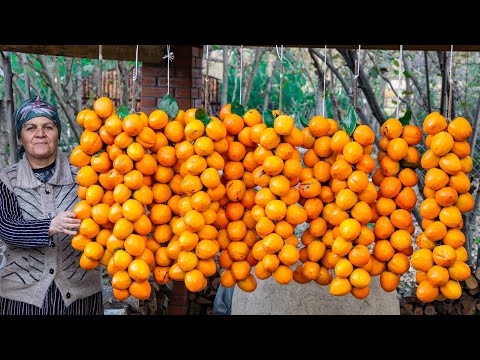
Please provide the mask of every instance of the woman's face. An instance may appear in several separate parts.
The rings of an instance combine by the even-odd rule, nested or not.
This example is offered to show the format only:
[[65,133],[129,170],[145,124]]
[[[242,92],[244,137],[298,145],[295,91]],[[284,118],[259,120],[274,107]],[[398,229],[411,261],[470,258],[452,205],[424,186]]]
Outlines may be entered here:
[[20,137],[20,143],[25,147],[25,152],[30,158],[41,159],[47,159],[56,156],[58,141],[58,129],[53,121],[45,117],[36,117],[27,121],[23,126]]

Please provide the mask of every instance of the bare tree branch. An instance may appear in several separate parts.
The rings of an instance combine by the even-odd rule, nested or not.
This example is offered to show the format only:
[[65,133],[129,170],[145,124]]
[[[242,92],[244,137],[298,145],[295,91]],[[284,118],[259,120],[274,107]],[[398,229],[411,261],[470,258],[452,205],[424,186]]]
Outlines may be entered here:
[[264,97],[263,111],[268,108],[268,104],[270,99],[270,94],[274,76],[275,72],[276,73],[278,66],[278,58],[276,55],[272,63],[272,74],[269,78],[267,83],[265,92]]
[[405,70],[409,75],[409,77],[413,83],[423,101],[422,106],[426,109],[424,110],[429,111],[429,107],[428,103],[427,98],[423,92],[422,88],[417,78],[411,69],[406,57],[405,53],[404,52],[402,58],[403,61],[403,65]]
[[229,64],[228,60],[229,56],[229,51],[230,47],[228,46],[223,46],[223,80],[222,84],[221,103],[221,107],[225,106],[228,102],[228,88],[229,68]]
[[23,98],[26,100],[30,98],[30,84],[29,69],[28,65],[27,56],[25,53],[21,53],[20,56],[21,62],[22,60],[22,65],[24,73],[25,92],[21,92],[23,93]]
[[0,64],[3,71],[4,77],[4,95],[6,114],[7,115],[6,122],[6,126],[8,134],[8,141],[10,150],[9,157],[9,163],[12,164],[16,163],[18,160],[17,152],[13,149],[17,149],[17,141],[15,129],[13,122],[13,114],[14,110],[13,95],[12,79],[13,75],[11,65],[10,52],[0,51]]
[[249,75],[247,79],[246,80],[246,84],[243,95],[243,102],[247,107],[249,101],[252,89],[254,79],[259,65],[265,51],[263,48],[256,48],[255,51],[254,61]]
[[[349,90],[347,83],[343,77],[340,73],[331,62],[327,59],[327,66],[335,75],[339,80],[346,93],[349,98],[351,104],[353,105],[353,95]],[[368,118],[366,116],[363,111],[359,108],[358,107],[357,111],[360,118],[363,122],[369,122]],[[312,52],[321,59],[322,59],[321,55],[316,49],[312,49]]]
[[440,112],[441,114],[445,114],[445,108],[446,92],[447,86],[446,81],[447,83],[445,67],[446,63],[446,52],[442,51],[437,51],[438,60],[439,62],[440,70],[442,77],[441,97],[440,108]]
[[431,113],[432,111],[432,106],[430,98],[430,90],[429,71],[428,60],[427,51],[424,51],[424,62],[425,66],[426,86],[426,92],[427,106],[428,113]]
[[[311,57],[314,61],[315,68],[319,77],[318,87],[320,96],[320,91],[322,92],[324,91],[323,86],[324,77],[327,75],[321,70],[321,65],[319,61],[318,55],[318,51],[312,51],[315,49],[310,48],[309,53]],[[334,111],[336,111],[336,119],[340,119],[343,117],[341,112],[340,112],[338,99],[336,99],[335,92],[333,86],[332,81],[326,81],[326,85],[330,88],[329,96],[331,101],[333,105]],[[317,101],[317,105],[318,103],[321,101]],[[326,108],[325,113],[326,115]]]
[[[76,115],[72,105],[69,104],[68,98],[66,98],[66,93],[61,91],[61,86],[55,82],[54,67],[55,61],[46,62],[44,57],[40,56],[36,57],[34,57],[41,65],[43,70],[37,70],[42,78],[49,84],[48,90],[52,91],[54,95],[58,102],[58,104],[63,111],[66,117],[69,124],[72,129],[77,141],[79,141],[81,134],[81,130],[76,122]],[[58,79],[57,81],[61,83]]]
[[[362,68],[360,66],[359,75],[359,79],[358,85],[362,90],[367,101],[369,105],[373,115],[377,120],[381,125],[387,120],[381,109],[375,97],[375,95],[366,75]],[[351,49],[338,49],[339,53],[342,55],[345,60],[347,65],[350,69],[353,75],[355,72],[355,61],[357,58],[356,51]]]

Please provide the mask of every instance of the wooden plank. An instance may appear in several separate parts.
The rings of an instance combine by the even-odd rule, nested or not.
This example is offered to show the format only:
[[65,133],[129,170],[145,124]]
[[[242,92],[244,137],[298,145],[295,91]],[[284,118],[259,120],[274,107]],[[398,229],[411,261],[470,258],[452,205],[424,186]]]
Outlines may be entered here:
[[[0,45],[0,50],[5,51],[33,54],[49,55],[82,58],[98,59],[99,53],[99,45]],[[103,60],[127,60],[134,61],[136,54],[136,45],[102,45]],[[163,63],[166,61],[162,58],[166,53],[166,45],[139,45],[138,60],[147,63]]]
[[[382,50],[400,50],[400,45],[385,44],[371,45],[365,44],[349,45],[328,45],[327,43],[327,48],[337,48],[358,49],[358,45],[361,45],[361,49]],[[403,45],[403,50],[422,51],[450,51],[452,45],[410,45],[406,44],[408,45]],[[454,51],[471,51],[476,52],[480,51],[480,45],[454,45]],[[283,46],[290,47],[320,48],[324,48],[326,44],[310,45],[291,44]],[[270,47],[273,45],[265,45]]]
[[[8,51],[24,53],[85,58],[98,59],[99,45],[40,45],[0,45],[0,51]],[[126,60],[135,61],[135,55],[136,45],[103,45],[103,58],[113,60]],[[163,57],[166,53],[166,45],[139,45],[139,60],[145,63],[160,64],[165,63]],[[430,51],[450,51],[450,45],[404,45],[402,49],[407,50],[421,51],[425,50]],[[361,49],[398,50],[400,45],[374,45],[362,44]],[[480,51],[480,45],[454,45],[454,51]],[[284,47],[301,48],[323,48],[325,44],[288,44]],[[356,49],[359,45],[326,45],[330,48],[347,48]],[[186,48],[192,46],[178,45],[172,45],[172,51],[176,53],[175,49]],[[272,45],[265,44],[260,46],[272,47]],[[202,45],[191,45],[197,47],[202,47]],[[256,47],[247,45],[246,47]]]

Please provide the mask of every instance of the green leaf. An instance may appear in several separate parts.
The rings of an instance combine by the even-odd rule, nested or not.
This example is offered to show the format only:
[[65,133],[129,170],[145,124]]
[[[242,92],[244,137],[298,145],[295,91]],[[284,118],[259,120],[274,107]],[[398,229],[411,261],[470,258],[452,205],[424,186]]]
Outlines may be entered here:
[[305,127],[308,127],[309,123],[308,119],[304,116],[302,116],[304,115],[300,116],[300,120],[301,124]]
[[416,169],[421,167],[420,164],[409,162],[406,161],[402,159],[401,161],[400,159],[400,166],[403,168],[409,168]]
[[197,109],[195,113],[195,118],[202,121],[205,126],[211,121],[211,120],[208,115],[206,109],[200,108],[202,109]]
[[379,67],[373,66],[372,66],[369,71],[368,73],[369,77],[373,78],[374,79],[378,77],[380,72],[378,68]]
[[131,113],[127,106],[123,105],[119,107],[116,112],[120,119],[122,120]]
[[263,113],[263,118],[264,122],[267,126],[268,127],[273,128],[274,124],[274,116],[271,109],[265,109]]
[[347,114],[343,121],[343,126],[348,135],[352,135],[355,129],[357,120],[357,116],[353,107],[354,106],[350,106],[348,110]]
[[167,94],[162,98],[162,99],[159,106],[159,109],[164,111],[168,116],[170,120],[175,118],[178,114],[179,109],[177,104],[174,98]]
[[399,119],[403,126],[408,125],[412,117],[412,112],[410,108],[408,108],[404,115]]
[[403,76],[404,75],[406,79],[411,78],[411,75],[408,71],[404,70],[403,72]]
[[403,93],[401,94],[407,95],[411,95],[414,93],[412,91],[406,90],[401,92]]
[[399,65],[399,61],[397,59],[393,59],[391,60],[392,64],[393,64],[398,67]]
[[231,103],[231,112],[242,117],[243,117],[245,113],[245,109],[244,109],[243,105],[242,105],[236,101],[235,101]]

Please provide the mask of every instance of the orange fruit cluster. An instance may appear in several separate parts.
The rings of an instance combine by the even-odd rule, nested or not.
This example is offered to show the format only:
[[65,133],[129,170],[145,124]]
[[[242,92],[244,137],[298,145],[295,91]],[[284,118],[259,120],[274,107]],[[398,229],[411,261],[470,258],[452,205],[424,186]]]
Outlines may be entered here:
[[[366,225],[371,222],[373,216],[371,207],[377,196],[375,187],[370,181],[368,176],[375,168],[375,163],[371,155],[375,138],[373,131],[367,125],[357,125],[350,136],[344,129],[339,130],[336,121],[315,115],[309,122],[308,128],[304,129],[304,147],[308,149],[304,156],[304,161],[306,168],[303,172],[303,180],[300,186],[301,192],[308,215],[309,227],[301,237],[304,248],[300,249],[303,265],[299,265],[298,278],[301,283],[313,280],[321,285],[328,285],[331,295],[342,296],[350,293],[361,300],[369,294],[370,273],[364,268],[372,261],[368,246],[374,241],[373,232]],[[318,188],[315,192],[311,193],[311,188]],[[330,270],[335,274],[334,279]]]
[[[79,168],[76,178],[79,199],[73,210],[82,221],[78,234],[72,238],[72,246],[83,253],[79,264],[88,271],[102,265],[107,267],[115,297],[123,301],[131,295],[139,299],[147,299],[151,293],[150,276],[159,284],[182,280],[190,292],[203,291],[209,278],[220,270],[220,282],[225,288],[236,286],[249,293],[257,288],[257,281],[273,277],[279,284],[315,282],[323,286],[329,285],[330,294],[337,296],[350,294],[359,299],[368,297],[371,276],[380,276],[380,284],[385,291],[394,291],[411,263],[416,270],[418,299],[426,302],[435,300],[440,293],[452,300],[462,295],[459,282],[471,275],[464,243],[462,214],[473,209],[474,203],[467,174],[473,169],[468,140],[473,130],[466,119],[458,118],[449,123],[438,112],[428,115],[423,125],[429,150],[421,157],[415,147],[423,137],[421,129],[392,118],[382,124],[378,156],[379,169],[371,155],[376,134],[367,126],[358,124],[347,133],[332,119],[314,115],[303,130],[296,128],[293,117],[274,111],[270,128],[256,109],[250,109],[241,116],[233,113],[231,104],[222,107],[219,118],[199,114],[197,109],[180,110],[173,120],[160,108],[149,115],[139,112],[120,117],[109,98],[103,97],[96,100],[93,109],[81,110],[76,120],[84,129],[79,144],[70,155],[70,162]],[[420,206],[423,232],[416,239],[417,251],[413,252],[412,237],[415,231],[410,210],[416,205],[415,186],[419,180],[413,168],[419,163],[428,170],[423,191],[426,198]],[[299,241],[295,232],[297,225],[308,224]]]
[[399,119],[389,118],[381,127],[381,138],[379,142],[380,149],[378,153],[378,159],[380,166],[373,175],[373,183],[379,187],[374,209],[374,229],[375,241],[373,249],[373,256],[378,265],[374,275],[380,275],[380,284],[383,289],[388,292],[395,290],[400,282],[400,276],[407,272],[410,267],[409,256],[413,253],[412,236],[415,231],[411,211],[416,205],[417,198],[413,188],[418,182],[418,177],[414,169],[420,161],[420,155],[415,146],[422,141],[422,132],[420,128],[414,125],[403,126]]
[[416,240],[419,249],[414,252],[411,257],[412,266],[416,269],[416,280],[418,284],[416,291],[417,298],[424,302],[432,302],[441,294],[447,298],[453,300],[458,299],[462,293],[460,282],[468,278],[471,274],[471,269],[466,263],[468,255],[464,246],[465,236],[461,230],[463,226],[462,214],[471,211],[474,207],[474,197],[469,193],[470,187],[470,181],[467,175],[472,169],[472,162],[468,140],[472,133],[472,127],[464,117],[458,117],[449,123],[439,112],[433,112],[424,119],[423,130],[427,135],[426,142],[428,149],[422,157],[421,162],[422,167],[428,170],[425,176],[425,186],[423,191],[425,199],[420,206],[420,213],[423,219],[421,224],[423,231]]
[[229,288],[236,285],[245,292],[253,292],[257,286],[256,280],[252,273],[252,268],[257,262],[252,254],[252,249],[258,238],[255,228],[256,221],[252,215],[252,210],[255,204],[256,189],[253,173],[257,166],[254,156],[254,152],[257,144],[250,139],[252,127],[262,124],[262,117],[258,111],[254,109],[248,111],[242,116],[231,112],[231,103],[222,108],[220,115],[220,121],[224,124],[226,131],[226,150],[222,153],[225,165],[222,173],[221,180],[226,190],[224,195],[220,202],[220,208],[217,213],[216,226],[220,229],[218,235],[221,251],[218,258],[218,263],[221,268],[220,282],[224,287]]
[[155,133],[148,125],[149,119],[144,113],[130,114],[122,121],[116,113],[112,101],[106,97],[96,99],[93,109],[83,109],[77,116],[77,122],[85,129],[81,135],[80,144],[71,153],[70,162],[80,168],[76,176],[80,201],[73,210],[82,221],[77,235],[72,238],[72,246],[83,253],[79,264],[88,271],[102,264],[108,268],[115,298],[123,300],[132,295],[139,299],[146,299],[150,296],[151,288],[148,278],[155,265],[154,253],[147,245],[147,236],[152,230],[152,216],[146,216],[146,209],[153,201],[153,192],[149,186],[158,164],[150,152],[155,151],[156,139]]
[[273,123],[273,127],[264,128],[259,137],[252,140],[258,143],[254,156],[257,163],[257,167],[253,174],[255,184],[262,188],[255,195],[255,205],[252,210],[253,215],[256,221],[256,232],[261,239],[252,248],[254,258],[259,262],[255,268],[255,273],[258,278],[263,280],[272,276],[274,280],[283,285],[290,283],[293,278],[293,271],[291,267],[296,264],[300,256],[298,249],[299,240],[294,232],[297,226],[307,220],[306,210],[299,204],[300,198],[300,192],[298,188],[302,169],[301,160],[301,154],[298,148],[303,144],[303,137],[301,131],[295,126],[293,118],[287,115],[277,113]]

